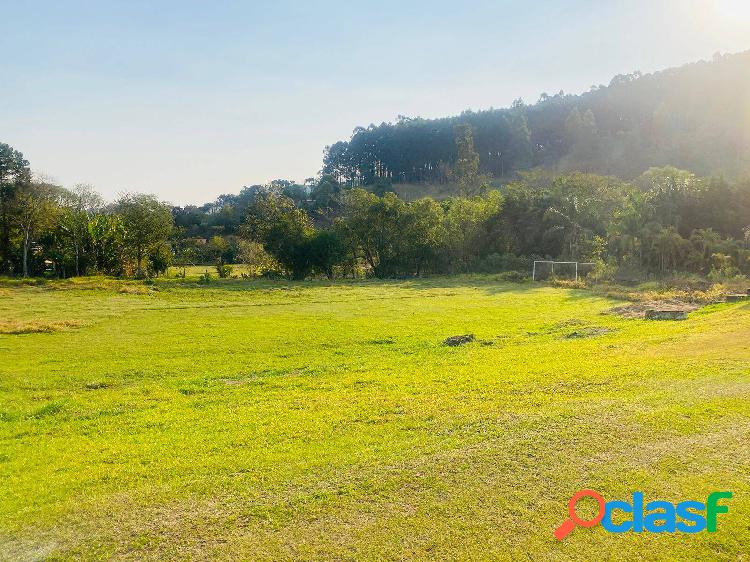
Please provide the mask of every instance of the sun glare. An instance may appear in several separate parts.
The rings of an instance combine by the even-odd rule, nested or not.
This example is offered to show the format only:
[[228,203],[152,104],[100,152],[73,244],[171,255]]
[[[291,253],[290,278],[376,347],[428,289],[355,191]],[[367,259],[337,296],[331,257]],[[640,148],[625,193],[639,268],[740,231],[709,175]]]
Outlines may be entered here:
[[715,4],[719,15],[724,19],[736,22],[750,22],[750,0],[715,0]]

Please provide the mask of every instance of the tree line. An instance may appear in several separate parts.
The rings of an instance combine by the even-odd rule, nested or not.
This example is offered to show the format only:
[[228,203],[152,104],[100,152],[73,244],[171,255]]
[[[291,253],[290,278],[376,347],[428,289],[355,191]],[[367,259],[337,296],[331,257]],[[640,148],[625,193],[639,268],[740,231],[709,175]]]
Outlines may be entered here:
[[559,174],[542,170],[526,171],[500,191],[489,190],[480,195],[451,197],[439,202],[427,197],[408,203],[390,192],[380,196],[362,188],[342,189],[338,213],[329,227],[315,228],[307,212],[281,193],[266,192],[250,206],[243,234],[261,244],[292,277],[300,279],[312,273],[347,275],[359,267],[377,277],[401,277],[433,273],[529,271],[534,258],[594,262],[599,273],[640,279],[649,274],[661,275],[672,272],[691,272],[720,280],[750,273],[750,182],[731,183],[721,178],[700,178],[688,171],[665,167],[650,169],[631,182],[614,177],[580,172]]
[[671,167],[651,168],[632,180],[583,172],[554,172],[542,169],[521,172],[499,190],[492,190],[480,173],[469,131],[458,127],[456,132],[458,157],[450,170],[464,193],[438,201],[428,197],[408,202],[387,189],[352,187],[327,174],[300,184],[283,180],[247,187],[236,195],[224,195],[203,206],[174,207],[146,194],[126,194],[108,205],[90,186],[80,185],[69,190],[33,176],[23,155],[6,144],[0,144],[0,256],[3,273],[28,276],[45,274],[64,277],[94,273],[137,276],[159,275],[171,264],[215,264],[220,276],[230,275],[229,263],[250,263],[256,273],[303,279],[311,275],[401,277],[437,273],[528,271],[533,258],[596,262],[599,272],[640,277],[677,271],[690,272],[722,279],[750,273],[750,181],[729,181],[721,177],[701,178],[691,172]]
[[140,277],[164,272],[172,258],[172,248],[169,242],[173,229],[172,208],[152,195],[140,194],[125,194],[112,204],[106,205],[100,195],[86,184],[67,189],[42,178],[33,177],[28,163],[20,152],[0,142],[0,273],[28,276],[49,273],[64,277],[82,275],[95,272],[112,275],[131,275]]
[[519,99],[508,108],[465,112],[458,116],[435,119],[401,117],[395,122],[356,128],[348,140],[336,142],[326,147],[323,170],[349,186],[367,186],[385,183],[451,183],[451,165],[459,158],[456,126],[470,127],[479,161],[479,173],[510,180],[519,171],[540,167],[561,172],[581,171],[634,179],[647,168],[673,165],[705,176],[720,175],[735,179],[750,174],[750,113],[747,109],[747,100],[750,95],[750,56],[749,52],[733,55],[716,55],[712,61],[695,63],[647,75],[638,72],[614,77],[608,86],[593,86],[589,92],[579,95],[542,93],[537,103],[528,105]]

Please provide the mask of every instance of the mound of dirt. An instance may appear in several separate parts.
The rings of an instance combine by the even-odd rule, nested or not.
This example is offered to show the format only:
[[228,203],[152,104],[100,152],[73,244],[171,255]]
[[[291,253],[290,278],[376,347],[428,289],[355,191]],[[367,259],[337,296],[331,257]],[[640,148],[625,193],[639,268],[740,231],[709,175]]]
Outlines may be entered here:
[[689,312],[696,310],[701,307],[697,304],[676,300],[667,300],[663,301],[651,301],[637,302],[614,307],[604,312],[604,314],[615,314],[627,318],[645,318],[647,311],[655,309],[660,310],[682,311]]
[[475,337],[474,334],[467,334],[465,335],[460,335],[452,336],[447,338],[443,341],[443,345],[454,347],[459,346],[475,341]]

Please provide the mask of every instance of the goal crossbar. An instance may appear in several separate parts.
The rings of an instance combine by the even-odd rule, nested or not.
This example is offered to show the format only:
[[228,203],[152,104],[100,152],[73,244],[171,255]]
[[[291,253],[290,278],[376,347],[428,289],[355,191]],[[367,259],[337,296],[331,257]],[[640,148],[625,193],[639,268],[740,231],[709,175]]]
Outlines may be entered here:
[[578,281],[579,275],[578,270],[580,265],[591,266],[596,265],[592,262],[563,261],[538,260],[533,261],[532,280],[535,281],[536,273],[536,268],[537,264],[551,264],[551,272],[554,276],[554,268],[555,264],[562,265],[571,265],[575,264],[575,280]]

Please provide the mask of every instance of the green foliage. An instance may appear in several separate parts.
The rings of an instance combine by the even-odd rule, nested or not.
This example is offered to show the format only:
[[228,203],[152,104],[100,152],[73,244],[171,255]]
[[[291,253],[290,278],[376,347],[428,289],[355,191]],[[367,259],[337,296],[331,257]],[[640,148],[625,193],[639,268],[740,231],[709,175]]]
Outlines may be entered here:
[[467,270],[477,255],[488,246],[487,241],[491,219],[497,216],[502,206],[502,197],[496,192],[491,192],[484,196],[470,199],[454,198],[439,203],[427,198],[407,203],[390,192],[381,197],[360,189],[354,189],[347,195],[342,216],[337,225],[344,234],[355,254],[361,256],[376,277],[415,275],[430,271]]
[[12,271],[13,265],[11,242],[11,232],[13,228],[12,219],[17,190],[30,182],[31,174],[28,162],[21,153],[5,143],[0,143],[0,273],[8,273]]
[[431,119],[400,117],[397,122],[356,128],[349,140],[336,142],[326,148],[323,170],[350,186],[371,185],[384,177],[395,183],[446,183],[452,172],[463,178],[484,174],[511,179],[517,172],[539,167],[554,170],[596,173],[633,179],[650,167],[676,166],[703,175],[724,175],[735,180],[750,175],[750,148],[747,141],[750,120],[745,93],[750,91],[750,51],[648,75],[634,74],[616,76],[608,86],[598,86],[582,95],[542,94],[537,103],[528,105],[516,100],[510,108],[463,112],[459,116]]
[[334,210],[340,206],[342,193],[342,188],[338,181],[331,175],[325,175],[315,184],[310,193],[310,197],[317,209]]
[[148,275],[164,275],[172,263],[173,255],[170,245],[166,243],[161,243],[150,248],[148,252]]
[[315,232],[311,237],[309,241],[309,248],[310,260],[313,265],[314,270],[325,275],[330,279],[334,278],[335,268],[344,262],[347,256],[347,249],[344,241],[338,231],[334,230],[321,230]]
[[245,227],[245,232],[249,238],[263,245],[264,249],[274,257],[283,268],[287,270],[293,279],[303,279],[309,274],[313,267],[309,252],[309,246],[314,230],[304,210],[297,208],[289,197],[267,194],[258,197],[248,211]]
[[241,240],[239,243],[239,252],[238,257],[239,261],[250,269],[250,275],[259,275],[268,270],[279,270],[278,264],[272,256],[266,252],[262,245],[256,242]]
[[117,213],[121,218],[124,235],[123,239],[126,250],[135,261],[136,275],[143,275],[143,258],[155,247],[165,242],[170,235],[174,224],[171,209],[168,205],[160,201],[154,195],[140,194],[125,194],[119,198],[116,204]]
[[720,253],[715,253],[711,255],[712,268],[708,275],[709,279],[717,281],[724,281],[739,277],[741,273],[734,260],[731,256]]
[[216,264],[215,268],[219,277],[223,279],[231,277],[233,269],[231,265],[226,264],[220,261]]
[[474,147],[473,134],[471,126],[466,124],[455,125],[454,131],[457,155],[450,172],[450,179],[456,182],[459,187],[459,191],[460,195],[475,194],[486,188],[487,181],[480,177],[479,172],[479,166],[480,158]]
[[119,215],[111,215],[98,213],[91,217],[87,227],[90,244],[91,259],[96,271],[116,275],[122,273],[125,259],[125,230],[122,219]]
[[[501,254],[497,253],[492,253],[478,260],[472,269],[477,272],[482,273],[497,273],[506,272],[511,273],[524,272],[524,275],[532,269],[532,260],[526,257],[520,256],[510,253]],[[516,280],[511,277],[506,280]]]

